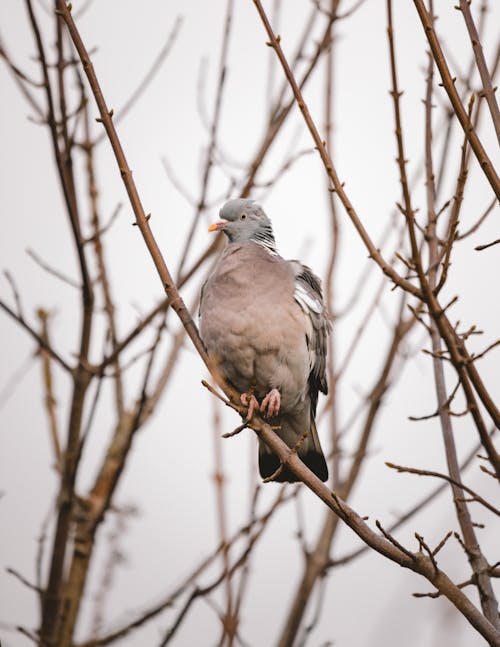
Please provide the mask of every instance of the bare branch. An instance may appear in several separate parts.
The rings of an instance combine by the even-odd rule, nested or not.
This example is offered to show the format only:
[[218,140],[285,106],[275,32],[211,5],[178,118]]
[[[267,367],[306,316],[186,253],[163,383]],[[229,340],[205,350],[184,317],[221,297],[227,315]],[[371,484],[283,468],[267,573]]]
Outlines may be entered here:
[[465,0],[459,0],[459,6],[464,18],[471,41],[477,66],[482,82],[484,94],[488,105],[495,130],[499,144],[500,144],[500,112],[493,87],[492,82],[484,56],[481,40],[470,10],[470,3]]
[[500,239],[496,239],[495,241],[485,244],[477,246],[474,249],[477,251],[481,251],[488,248],[500,243]]
[[[339,496],[332,492],[304,466],[296,454],[290,451],[269,426],[257,416],[251,421],[251,426],[263,440],[277,455],[280,461],[303,481],[322,500],[375,550],[401,565],[421,573],[449,598],[486,639],[494,644],[498,642],[498,633],[494,628],[450,580],[444,574],[436,570],[429,556],[418,553],[410,557],[398,548],[390,541],[374,532]],[[160,275],[167,292],[171,299],[172,306],[179,316],[200,355],[209,368],[213,369],[199,340],[196,329],[181,299],[158,249],[140,201],[127,164],[87,54],[66,6],[58,0],[58,7],[67,24],[73,39],[79,51],[92,88],[98,102],[102,121],[107,130],[128,192],[136,215],[136,220]],[[237,395],[224,384],[224,390],[233,400],[231,406],[241,414],[245,414],[244,408],[237,404]],[[399,284],[418,297],[420,292],[408,281],[408,286],[400,281]],[[276,38],[271,32],[270,36],[275,50],[282,53]],[[342,188],[337,178],[336,190],[340,195]],[[179,620],[174,625],[174,631],[183,617],[179,615]],[[370,242],[365,232],[365,243]],[[387,270],[388,274],[394,279],[394,274]],[[262,11],[261,3],[255,2],[259,6]],[[381,257],[377,256],[377,260],[381,262]],[[334,171],[330,171],[331,178]]]
[[81,285],[74,280],[68,277],[61,272],[56,269],[52,268],[49,264],[45,263],[33,250],[27,248],[26,252],[31,259],[38,265],[43,269],[60,280],[74,288],[81,289]]
[[[165,61],[171,51],[180,31],[183,20],[182,16],[177,16],[165,43],[151,65],[150,69],[142,78],[141,82],[121,108],[115,112],[114,119],[115,124],[119,123],[125,117],[141,96],[150,84]],[[102,142],[106,135],[102,132],[93,143],[98,144]],[[75,18],[79,17],[80,12],[75,13]]]
[[5,45],[2,38],[0,36],[0,57],[3,58],[15,82],[23,95],[39,117],[44,121],[45,117],[42,109],[27,86],[41,87],[41,84],[30,79],[14,62],[6,50]]
[[430,476],[442,479],[464,490],[472,496],[472,501],[476,501],[480,503],[485,507],[496,515],[500,517],[500,510],[496,508],[473,490],[465,485],[460,481],[456,480],[445,474],[433,471],[401,466],[388,462],[384,462],[389,468],[394,469],[401,473],[407,473],[425,476]]
[[13,575],[17,579],[25,586],[39,594],[41,593],[41,590],[35,585],[29,581],[21,574],[16,570],[12,568],[8,567],[5,569],[8,574]]
[[440,73],[443,86],[447,93],[451,103],[474,153],[494,192],[498,199],[500,199],[500,181],[490,160],[475,130],[468,117],[455,86],[454,80],[450,73],[441,47],[433,26],[433,20],[429,12],[425,6],[423,0],[414,0],[415,5],[431,49],[435,61]]
[[497,202],[496,198],[493,199],[485,210],[475,223],[468,229],[464,232],[456,236],[457,241],[461,240],[467,237],[476,231],[483,223],[492,211],[495,206]]
[[420,292],[414,285],[399,275],[391,265],[387,263],[373,243],[348,197],[344,190],[344,186],[339,179],[332,161],[312,119],[299,87],[289,66],[279,42],[271,27],[260,0],[254,0],[254,3],[274,49],[279,59],[298,105],[301,111],[335,191],[339,197],[351,221],[356,229],[369,253],[370,257],[378,264],[384,273],[397,285],[415,296],[419,296]]
[[[467,504],[464,499],[462,486],[456,484],[460,481],[460,473],[451,418],[446,405],[447,394],[443,363],[440,359],[441,351],[441,339],[436,318],[432,317],[430,324],[430,333],[434,357],[433,362],[434,377],[442,435],[449,475],[454,482],[451,483],[457,518],[464,538],[473,572],[477,577],[478,588],[483,614],[499,632],[500,630],[500,618],[498,612],[498,604],[489,577],[484,570],[487,563],[477,540]],[[429,269],[428,274],[429,292],[435,293],[437,279],[438,242],[436,234],[436,221],[434,199],[434,178],[432,168],[432,151],[431,147],[432,119],[431,107],[433,86],[433,61],[429,54],[429,63],[427,84],[425,121],[426,125],[426,156],[427,178],[426,186],[427,208],[427,226],[429,253]],[[430,0],[430,28],[433,29],[433,4]],[[428,546],[417,536],[424,549],[429,552]],[[430,554],[436,573],[438,569],[433,556]]]
[[[62,454],[60,446],[58,426],[56,411],[56,400],[54,394],[52,368],[49,354],[41,348],[40,353],[42,362],[44,393],[45,391],[45,405],[49,422],[50,433],[54,455],[56,469],[61,473],[62,467]],[[50,346],[48,324],[49,314],[44,310],[40,308],[37,313],[41,326],[41,338]]]
[[[221,554],[226,544],[220,543],[212,553],[202,560],[188,575],[180,585],[167,595],[156,605],[146,611],[139,614],[131,621],[102,637],[79,644],[75,647],[103,647],[118,640],[173,605],[178,597],[188,590],[196,581]],[[283,487],[265,513],[257,517],[234,533],[226,542],[228,546],[233,546],[243,537],[248,536],[252,531],[256,532],[261,528],[265,526],[279,507],[293,496],[290,492],[286,493]],[[227,575],[224,570],[223,575]]]
[[0,301],[0,306],[9,316],[20,324],[22,328],[24,328],[38,344],[42,348],[48,352],[55,361],[66,371],[72,375],[73,370],[58,353],[54,350],[52,346],[47,343],[22,317],[17,314],[8,306],[2,301]]

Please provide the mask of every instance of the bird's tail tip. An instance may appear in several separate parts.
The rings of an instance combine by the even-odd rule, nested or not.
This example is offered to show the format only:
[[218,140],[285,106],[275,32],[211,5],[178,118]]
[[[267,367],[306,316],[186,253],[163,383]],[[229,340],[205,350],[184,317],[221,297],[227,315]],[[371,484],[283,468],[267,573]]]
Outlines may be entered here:
[[[260,474],[263,479],[269,478],[276,473],[276,477],[271,480],[279,483],[286,482],[293,483],[301,480],[286,466],[278,472],[280,465],[280,461],[277,456],[266,451],[259,451],[259,468]],[[328,480],[328,469],[324,455],[322,451],[310,450],[302,454],[299,450],[299,456],[304,463],[320,480],[324,482]]]

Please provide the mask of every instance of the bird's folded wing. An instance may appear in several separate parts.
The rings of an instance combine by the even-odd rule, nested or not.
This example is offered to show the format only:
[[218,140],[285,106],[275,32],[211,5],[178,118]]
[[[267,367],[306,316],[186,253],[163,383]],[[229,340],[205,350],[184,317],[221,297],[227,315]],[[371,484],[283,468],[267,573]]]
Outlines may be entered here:
[[306,337],[310,360],[310,368],[309,385],[313,411],[315,412],[319,389],[326,395],[328,391],[326,371],[327,337],[331,329],[331,325],[327,311],[324,304],[320,279],[314,274],[310,268],[295,260],[289,261],[293,270],[295,278],[294,298],[304,313],[306,322]]

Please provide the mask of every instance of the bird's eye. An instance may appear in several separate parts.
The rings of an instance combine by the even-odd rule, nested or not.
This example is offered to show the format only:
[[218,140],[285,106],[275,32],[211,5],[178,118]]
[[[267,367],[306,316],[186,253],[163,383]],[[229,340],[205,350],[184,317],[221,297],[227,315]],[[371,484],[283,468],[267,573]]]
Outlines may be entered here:
[[243,213],[240,215],[240,219],[243,220],[245,220],[247,216],[245,215],[247,214]]

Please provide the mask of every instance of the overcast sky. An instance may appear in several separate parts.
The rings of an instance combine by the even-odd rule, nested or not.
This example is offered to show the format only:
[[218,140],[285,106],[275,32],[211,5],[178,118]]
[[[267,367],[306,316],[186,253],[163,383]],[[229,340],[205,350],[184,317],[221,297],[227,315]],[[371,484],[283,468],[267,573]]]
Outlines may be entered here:
[[[176,267],[193,208],[166,177],[162,157],[194,198],[198,195],[204,148],[209,138],[199,113],[199,66],[204,62],[202,102],[211,113],[225,10],[224,1],[203,2],[95,0],[77,22],[92,57],[109,107],[119,110],[142,79],[180,15],[183,21],[170,55],[118,131],[147,212],[152,212],[152,227],[170,267]],[[115,501],[139,507],[139,516],[129,522],[122,549],[128,557],[104,610],[109,625],[162,596],[218,543],[213,492],[213,400],[199,384],[207,371],[187,343],[172,383],[149,423],[138,435]],[[53,340],[69,360],[76,348],[76,290],[43,272],[25,252],[28,248],[75,280],[77,268],[48,138],[2,63],[0,67],[0,112],[2,227],[0,265],[14,276],[28,318],[41,306],[54,312]],[[31,359],[35,346],[21,329],[0,312],[0,416],[1,622],[36,627],[36,597],[4,570],[12,566],[32,581],[39,530],[57,492],[40,385],[40,366]],[[334,158],[342,181],[372,238],[376,241],[400,197],[390,97],[385,2],[367,0],[358,11],[338,24],[335,69]],[[328,582],[322,616],[308,645],[324,645],[329,640],[340,647],[399,646],[449,645],[471,647],[484,643],[444,601],[412,598],[411,592],[429,590],[426,582],[378,556],[368,555],[334,572]],[[420,329],[406,348],[416,354],[385,401],[368,461],[351,503],[359,513],[388,523],[430,489],[432,484],[389,472],[383,461],[444,470],[444,458],[437,420],[415,425],[407,417],[434,411],[431,363],[419,350],[428,343]],[[252,1],[236,1],[219,141],[238,178],[260,140],[270,99],[282,82],[278,68],[269,81],[270,48]],[[271,189],[254,191],[274,223],[278,247],[284,257],[299,257],[322,275],[328,259],[328,220],[323,171],[313,152],[303,156]],[[138,232],[107,141],[97,148],[101,209],[108,217],[120,202],[124,205],[111,231],[108,252],[122,334],[162,296],[162,287]],[[288,505],[275,519],[256,554],[241,629],[244,640],[254,646],[274,644],[302,568],[295,507]],[[487,331],[477,349],[498,338],[498,247],[478,254],[473,247],[498,238],[498,210],[481,230],[456,250],[448,295],[461,291],[454,318]],[[410,175],[416,172],[422,159],[426,57],[424,35],[412,2],[394,1],[399,73]],[[399,295],[386,288],[383,302],[343,384],[339,414],[343,424],[371,383],[368,368],[378,363],[386,346],[387,324],[399,304]],[[223,443],[230,527],[233,531],[246,521],[256,450],[256,440],[247,432]],[[4,0],[0,4],[0,35],[15,62],[38,79],[34,45],[23,2]],[[336,288],[340,307],[365,266],[366,251],[342,212],[342,238]],[[439,27],[457,75],[466,68],[470,49],[462,17],[448,2],[435,1]],[[415,549],[415,529],[435,544],[456,524],[446,492],[431,510],[416,518],[401,533],[402,540]],[[313,148],[297,110],[258,176],[263,183],[272,178],[292,147],[297,151]],[[217,641],[219,621],[210,606],[199,603],[173,643],[177,645],[210,645]],[[112,410],[103,405],[86,449],[85,466],[77,485],[82,492],[91,483],[113,424]],[[284,3],[279,31],[285,52],[291,54],[313,3],[297,0]],[[492,199],[487,182],[473,163],[462,217],[471,225]],[[360,318],[381,280],[375,271],[361,300],[358,317],[339,323],[334,332],[339,358],[343,357]],[[173,613],[118,643],[126,647],[155,645],[173,617]],[[312,540],[324,511],[321,503],[306,491],[301,496],[308,538]],[[226,174],[216,170],[210,189],[211,213],[203,214],[207,224],[215,219],[228,186]],[[500,5],[492,1],[484,41],[486,60],[491,62],[500,25]],[[489,558],[498,560],[498,523],[478,510],[477,519],[489,525],[480,535]],[[323,122],[323,76],[317,73],[305,93],[314,119]],[[79,636],[84,638],[104,552],[97,551]],[[493,396],[500,397],[497,356],[489,356],[480,367]],[[476,441],[469,423],[457,420],[459,455],[464,456]],[[481,136],[493,160],[499,162],[497,143],[484,113]],[[56,371],[59,417],[64,422],[69,383]],[[337,557],[359,543],[349,529],[341,529],[334,551]],[[465,573],[454,567],[461,554],[455,545],[442,560],[452,575],[460,579]],[[45,1],[34,4],[48,43],[52,28]],[[25,646],[27,639],[0,628],[2,647]],[[488,495],[491,483],[474,468],[467,481]],[[202,225],[197,232],[191,259],[206,246],[210,236]],[[239,424],[234,415],[221,409],[223,432]],[[13,304],[9,283],[0,277],[1,298]],[[260,505],[270,502],[278,486],[266,484]],[[455,161],[446,178],[449,197],[458,165]],[[188,304],[194,299],[199,282],[182,292]],[[421,210],[425,209],[423,182],[414,194]],[[447,100],[442,88],[436,88],[436,105]],[[455,128],[452,143],[458,151],[462,134]],[[12,372],[19,376],[10,390]],[[133,379],[126,395],[133,398]],[[354,2],[340,2],[346,11]]]

